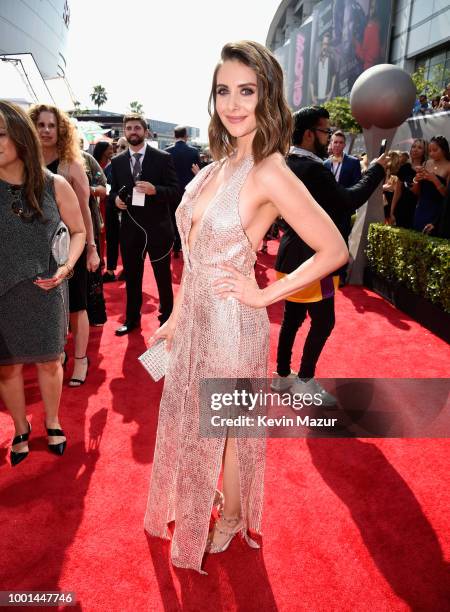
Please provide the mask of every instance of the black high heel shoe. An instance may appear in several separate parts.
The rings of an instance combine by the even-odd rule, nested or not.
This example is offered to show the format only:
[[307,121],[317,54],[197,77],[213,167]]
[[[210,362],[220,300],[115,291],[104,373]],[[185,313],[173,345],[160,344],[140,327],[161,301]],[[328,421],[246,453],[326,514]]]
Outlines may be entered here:
[[[48,443],[48,449],[53,453],[59,456],[63,456],[67,443],[66,439],[65,441],[56,444],[52,444]],[[60,429],[56,429],[46,428],[48,436],[65,436],[64,432]]]
[[[10,457],[11,465],[15,466],[22,462],[28,455],[30,451],[16,452],[11,449],[10,453]],[[31,432],[31,425],[27,420],[28,426],[28,432],[15,436],[12,442],[12,446],[24,442],[28,441],[29,435]]]
[[84,379],[73,378],[73,376],[69,381],[69,383],[68,383],[70,387],[78,387],[85,383],[85,381],[87,377],[90,363],[89,357],[85,355],[86,356],[80,357],[74,357],[74,359],[78,360],[82,360],[86,359],[87,364],[86,373]]

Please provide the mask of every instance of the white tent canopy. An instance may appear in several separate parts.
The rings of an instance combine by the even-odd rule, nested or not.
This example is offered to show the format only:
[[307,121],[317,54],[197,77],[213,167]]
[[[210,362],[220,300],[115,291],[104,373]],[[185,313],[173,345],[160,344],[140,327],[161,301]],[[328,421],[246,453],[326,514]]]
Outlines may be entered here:
[[74,100],[71,91],[64,77],[60,77],[44,80],[34,59],[32,54],[18,54],[14,55],[0,55],[0,98],[16,101],[23,106],[27,107],[35,103],[53,104],[64,110],[74,109]]

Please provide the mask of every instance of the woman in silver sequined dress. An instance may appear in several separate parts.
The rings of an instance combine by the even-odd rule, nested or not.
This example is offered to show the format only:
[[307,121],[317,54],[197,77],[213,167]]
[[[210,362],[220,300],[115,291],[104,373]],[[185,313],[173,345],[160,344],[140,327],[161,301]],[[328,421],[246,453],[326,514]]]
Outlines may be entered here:
[[[199,432],[199,383],[204,378],[266,378],[269,343],[269,324],[266,307],[328,274],[347,261],[347,250],[339,233],[332,222],[286,165],[284,159],[290,144],[292,119],[284,98],[282,70],[274,56],[258,43],[243,41],[224,47],[213,77],[211,97],[210,147],[216,161],[203,169],[188,186],[177,212],[177,223],[182,242],[184,261],[183,276],[171,318],[152,336],[150,343],[165,337],[171,351],[160,408],[157,438],[145,524],[148,534],[170,539],[168,524],[174,520],[171,555],[174,566],[200,570],[204,553],[224,552],[235,534],[240,533],[251,547],[258,547],[247,531],[261,533],[265,450],[264,438],[202,437]],[[315,255],[290,275],[262,289],[256,283],[254,272],[257,248],[268,229],[280,214],[315,251]],[[214,529],[208,531],[213,505],[221,506]],[[223,496],[215,490],[223,467]]]

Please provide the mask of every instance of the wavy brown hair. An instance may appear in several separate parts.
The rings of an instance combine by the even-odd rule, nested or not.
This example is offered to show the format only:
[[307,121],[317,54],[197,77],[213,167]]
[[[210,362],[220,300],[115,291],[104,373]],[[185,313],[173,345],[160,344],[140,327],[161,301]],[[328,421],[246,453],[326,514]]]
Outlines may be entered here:
[[58,156],[60,161],[70,163],[74,161],[82,161],[79,143],[79,136],[75,127],[71,122],[68,116],[61,110],[55,106],[44,104],[37,104],[30,107],[28,114],[36,127],[41,112],[50,112],[55,116],[58,136],[57,145]]
[[9,102],[0,100],[0,118],[3,120],[4,126],[9,137],[13,142],[17,152],[17,155],[24,165],[24,194],[28,206],[36,216],[42,217],[42,213],[41,204],[44,192],[45,178],[44,164],[41,151],[40,141],[34,125],[25,111],[18,106]]
[[292,127],[292,115],[285,99],[283,88],[283,73],[280,65],[274,56],[267,48],[260,44],[252,41],[241,41],[226,44],[221,51],[221,59],[214,71],[208,106],[208,110],[211,117],[208,132],[211,153],[215,159],[219,159],[232,153],[236,145],[236,139],[232,137],[223,125],[215,108],[216,100],[217,75],[220,68],[225,61],[233,60],[238,61],[252,69],[256,73],[258,94],[258,102],[255,110],[256,120],[256,131],[252,144],[253,156],[256,163],[277,151],[286,156],[290,146]]

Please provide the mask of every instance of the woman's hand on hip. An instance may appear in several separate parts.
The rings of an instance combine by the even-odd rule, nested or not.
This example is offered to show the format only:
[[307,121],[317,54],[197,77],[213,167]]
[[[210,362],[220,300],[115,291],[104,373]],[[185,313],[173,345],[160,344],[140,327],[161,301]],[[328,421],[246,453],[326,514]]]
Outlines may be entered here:
[[240,272],[232,265],[226,264],[218,267],[228,273],[228,276],[220,278],[213,282],[215,289],[215,294],[222,299],[236,299],[243,304],[256,308],[262,308],[266,306],[263,290],[260,289],[255,279],[251,277],[246,276]]

